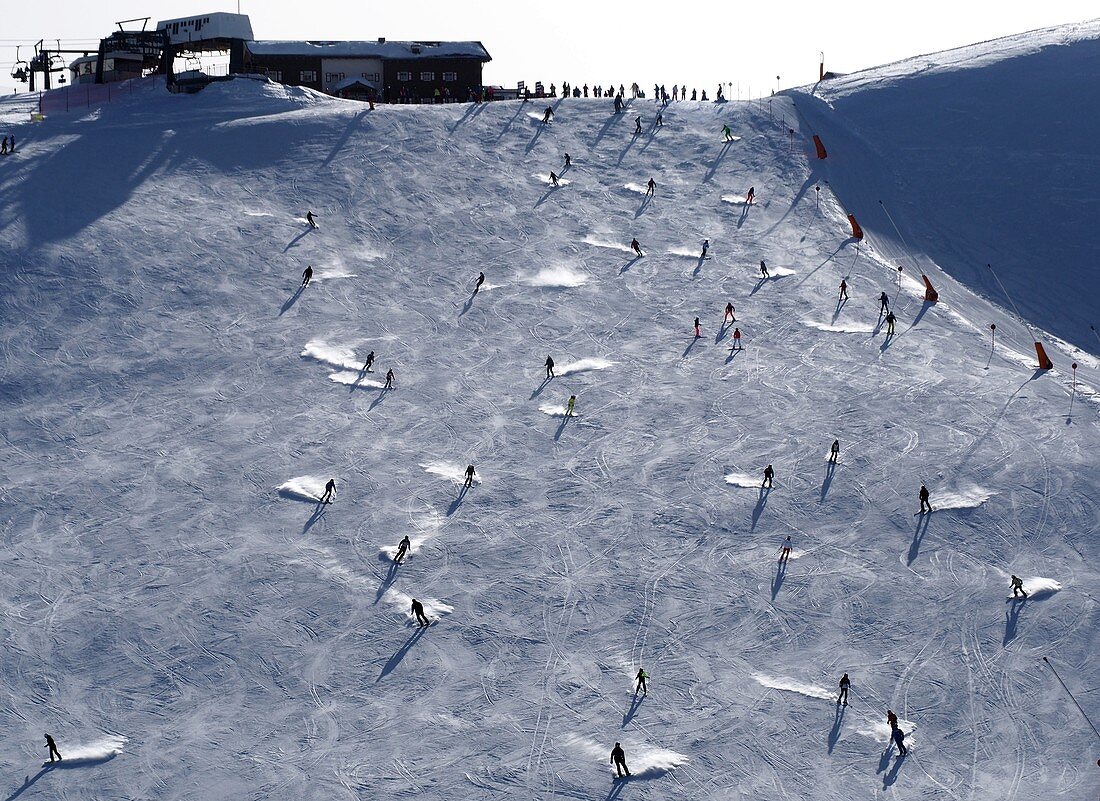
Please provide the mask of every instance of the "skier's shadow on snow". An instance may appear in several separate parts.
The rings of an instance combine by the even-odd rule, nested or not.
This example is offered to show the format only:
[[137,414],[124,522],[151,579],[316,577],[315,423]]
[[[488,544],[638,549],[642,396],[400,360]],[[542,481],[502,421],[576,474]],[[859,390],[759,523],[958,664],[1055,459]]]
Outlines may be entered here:
[[730,353],[725,362],[727,365],[731,363],[737,355],[742,352],[742,348],[731,348]]
[[475,298],[477,293],[475,292],[466,300],[458,316],[461,317],[465,315],[472,307]]
[[725,336],[728,331],[730,325],[732,325],[732,321],[728,323],[724,321],[723,322],[715,337],[715,344],[719,343]]
[[636,692],[633,697],[629,708],[623,717],[621,728],[625,728],[636,714],[640,707],[645,696],[644,695],[640,695]]
[[885,352],[893,343],[897,335],[893,333],[888,332],[883,342],[880,346],[880,352]]
[[390,390],[384,387],[380,392],[378,396],[374,399],[368,408],[368,412],[372,411],[378,406],[379,406],[386,397]]
[[621,275],[628,271],[633,265],[639,261],[642,257],[636,255],[627,262],[620,268],[619,275]]
[[922,304],[922,306],[913,320],[909,327],[910,329],[916,326],[927,312],[934,304],[933,302],[925,300]]
[[297,245],[300,240],[316,229],[310,227],[298,235],[288,243],[284,249],[283,253],[285,253]]
[[[459,127],[468,121],[473,117],[481,113],[488,103],[474,103],[470,102],[464,115],[456,121],[454,125],[450,128],[449,133],[453,135]],[[527,106],[520,104],[520,110],[516,116]],[[504,131],[511,125],[510,121]]]
[[653,199],[654,195],[651,194],[644,197],[634,215],[635,219],[639,218],[645,211],[650,203]]
[[892,738],[888,743],[880,758],[879,764],[876,770],[876,773],[883,773],[888,768],[894,745]]
[[835,474],[836,462],[831,460],[826,461],[825,473],[820,493],[819,504],[825,500]]
[[751,520],[751,530],[755,530],[759,519],[768,501],[771,491],[771,487],[761,487],[759,493],[759,497],[756,505],[752,513]]
[[418,627],[413,632],[409,639],[396,651],[383,668],[376,682],[379,682],[395,669],[400,663],[405,656],[419,640],[427,629],[423,627]]
[[[510,118],[496,138],[495,142],[499,142],[510,129],[516,120],[526,109],[530,107],[528,103],[520,103],[515,114]],[[468,111],[455,125],[451,130],[452,134],[467,118],[471,116],[471,112]],[[479,104],[483,107],[488,104]]]
[[284,303],[281,308],[279,315],[280,317],[284,314],[298,301],[305,289],[305,284],[299,286],[296,290]]
[[889,772],[884,775],[883,780],[883,788],[884,790],[894,784],[896,780],[904,759],[899,756],[899,758],[895,760],[893,765]]
[[772,594],[772,600],[775,601],[782,586],[786,573],[789,559],[779,559],[776,569],[776,573],[773,579],[771,590]]
[[560,185],[552,185],[539,199],[534,205],[534,208],[538,208],[560,189]]
[[13,801],[20,796],[40,779],[44,775],[52,771],[53,765],[41,768],[32,778],[29,774],[25,776],[24,783],[5,799],[5,801]]
[[554,438],[555,442],[559,441],[566,428],[567,424],[570,419],[568,415],[563,415],[562,419],[555,433]]
[[919,550],[924,537],[927,532],[932,512],[919,514],[913,539],[908,554],[908,559],[907,564],[910,565],[915,561],[919,554]]
[[463,485],[461,488],[459,493],[450,505],[446,513],[447,516],[451,516],[456,512],[463,502],[469,490],[469,486]]
[[327,503],[318,502],[313,512],[310,517],[306,522],[303,527],[302,533],[305,534],[323,517],[327,509]]
[[734,142],[725,142],[715,159],[708,168],[702,182],[707,183],[711,181],[723,159],[724,159]]
[[736,226],[739,230],[743,225],[747,218],[750,204],[746,203],[742,207],[741,213],[737,221]]
[[701,272],[704,263],[707,258],[703,256],[699,256],[697,260],[697,264],[692,273],[692,277],[694,278],[698,277]]
[[632,133],[631,139],[620,153],[615,166],[621,166],[622,162],[629,151],[639,138],[640,134],[636,133]]
[[1016,637],[1020,614],[1022,613],[1026,599],[1020,598],[1013,598],[1010,602],[1010,606],[1006,613],[1006,618],[1005,631],[1002,645],[1005,647]]
[[752,289],[749,294],[751,296],[755,294],[766,284],[769,279],[763,276],[758,278],[756,283]]
[[613,777],[611,790],[605,800],[606,801],[615,801],[618,799],[626,785],[632,777]]
[[842,298],[838,300],[830,323],[835,324],[839,318],[848,300],[847,298]]
[[833,752],[835,745],[839,738],[846,707],[837,703],[834,722],[831,730],[828,736],[827,745],[827,750],[830,755]]
[[549,376],[544,378],[542,382],[532,393],[529,399],[530,400],[537,398],[550,383],[553,379]]
[[387,571],[376,593],[375,605],[388,590],[397,576],[399,564],[391,559]]
[[681,355],[681,359],[686,359],[690,354],[692,350],[702,337],[694,337],[694,335],[692,339]]

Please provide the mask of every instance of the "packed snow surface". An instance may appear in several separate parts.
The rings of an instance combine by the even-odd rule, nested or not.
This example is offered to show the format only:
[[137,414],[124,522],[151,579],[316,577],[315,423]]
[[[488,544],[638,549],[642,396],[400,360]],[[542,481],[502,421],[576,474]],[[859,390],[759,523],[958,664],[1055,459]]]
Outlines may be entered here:
[[[1096,737],[1051,670],[1095,712],[1100,442],[1094,309],[1096,168],[1095,39],[1074,28],[1038,44],[1019,39],[977,67],[956,51],[924,76],[848,79],[844,91],[750,102],[669,104],[662,129],[633,136],[637,102],[617,116],[607,100],[553,100],[554,124],[535,124],[522,102],[375,108],[250,79],[213,84],[194,96],[144,84],[109,105],[30,122],[25,97],[0,98],[0,119],[15,120],[19,151],[0,159],[0,495],[3,722],[0,799],[538,799],[822,801],[1097,798]],[[68,758],[109,733],[129,739],[121,755],[42,771],[44,730]],[[991,261],[1056,365],[1037,372],[1031,334],[985,274]],[[910,758],[884,752],[887,707],[920,739]],[[538,182],[568,151],[580,163],[562,192]],[[730,353],[733,326],[719,328],[726,301],[735,303],[747,350]],[[565,267],[584,288],[532,286],[531,277]],[[619,740],[635,779],[615,783],[607,760]],[[585,418],[575,424],[545,412],[575,393]],[[899,321],[893,338],[875,320],[884,290]],[[622,189],[653,176],[661,195],[649,203]],[[844,671],[852,678],[851,705],[836,708],[833,690]],[[713,252],[697,266],[669,249],[695,249],[709,237]],[[761,258],[797,274],[760,282]],[[789,533],[804,558],[779,561],[779,543]],[[917,114],[925,133],[884,141]],[[987,252],[985,244],[1028,247],[1027,259]],[[752,206],[722,202],[752,185],[761,196]],[[1013,572],[1034,596],[1006,600]],[[411,620],[411,599],[423,601],[432,626]],[[766,464],[775,465],[776,491],[758,491]],[[940,304],[924,302],[920,273],[940,291]],[[334,503],[316,503],[330,477],[340,482]],[[996,99],[1015,115],[976,119]],[[406,533],[414,550],[400,566],[391,560]],[[503,289],[471,294],[480,271]],[[648,696],[632,692],[639,668],[650,673]],[[830,157],[816,160],[810,135],[822,133]],[[853,300],[837,310],[837,286],[846,276]],[[917,515],[922,481],[937,511]],[[745,139],[733,148],[720,141],[724,123]],[[868,234],[852,240],[849,203]],[[478,484],[462,488],[465,465],[476,465]],[[861,329],[844,336],[803,322]],[[843,461],[822,463],[836,437]],[[392,367],[396,391],[375,386]],[[371,349],[376,372],[357,379]],[[559,375],[543,380],[548,353]]]

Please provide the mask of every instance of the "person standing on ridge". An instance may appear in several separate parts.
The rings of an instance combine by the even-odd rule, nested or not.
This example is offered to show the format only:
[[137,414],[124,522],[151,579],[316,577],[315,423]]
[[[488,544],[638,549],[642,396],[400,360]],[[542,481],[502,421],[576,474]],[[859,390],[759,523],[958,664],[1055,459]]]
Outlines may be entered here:
[[723,324],[727,321],[736,322],[735,313],[735,308],[732,302],[727,302],[724,315]]
[[640,668],[636,676],[636,681],[635,696],[640,689],[643,695],[647,695],[647,685],[646,681],[649,677],[645,670]]
[[308,223],[313,229],[317,229],[318,227],[315,221],[312,211],[307,211],[306,219]]
[[701,328],[700,321],[698,317],[694,318],[694,334],[695,338],[701,338]]
[[773,484],[774,472],[772,465],[768,464],[764,471],[764,479],[760,488],[772,488]]
[[546,379],[550,379],[555,377],[554,368],[555,362],[549,354],[546,359],[545,365],[546,371]]
[[471,488],[475,475],[475,467],[471,464],[466,468],[465,475],[465,481],[463,486],[466,488]]
[[884,290],[880,295],[880,315],[884,314],[889,312],[889,299],[887,294]]
[[785,539],[781,544],[780,562],[785,563],[788,561],[792,550],[792,543],[790,535],[787,535]]
[[645,256],[640,247],[640,244],[636,238],[632,238],[632,241],[630,246],[633,251],[640,257]]
[[762,276],[761,280],[765,280],[770,278],[770,274],[767,268],[765,261],[761,259],[760,266],[761,276]]
[[325,486],[324,492],[320,500],[320,503],[330,503],[334,500],[336,491],[336,483],[334,478],[330,478]]
[[755,191],[754,187],[750,187],[747,194],[746,199],[746,205],[751,205],[754,203],[755,195]]
[[646,197],[655,195],[656,182],[651,177],[648,182],[647,186]]
[[709,248],[709,238],[705,238],[702,247],[702,251],[700,257],[702,259],[706,259]]
[[375,358],[375,354],[373,350],[368,353],[364,365],[363,372],[373,372],[372,368]]
[[616,742],[614,748],[611,753],[611,757],[610,762],[615,765],[618,778],[622,778],[625,773],[628,778],[631,774],[627,767],[625,759],[625,753],[619,742]]
[[544,124],[549,124],[554,116],[554,112],[551,106],[548,105],[545,110],[544,115],[542,122]]
[[425,614],[422,603],[413,597],[411,605],[411,611],[420,627],[426,627],[430,625],[430,621]]
[[891,311],[887,313],[885,320],[887,324],[887,336],[894,335],[895,331],[895,326],[896,318],[893,312]]
[[840,449],[839,439],[834,439],[831,448],[829,461],[835,464],[838,460]]
[[568,401],[566,413],[566,417],[574,417],[574,408],[576,399],[575,395],[570,395]]
[[479,276],[476,280],[474,292],[473,294],[477,294],[480,288],[483,284],[485,280],[484,272],[479,272]]
[[731,352],[736,349],[737,350],[742,350],[741,339],[741,333],[739,328],[735,328],[733,335],[733,344],[731,347]]
[[393,560],[395,563],[400,564],[411,546],[411,542],[407,534],[399,543],[398,548]]
[[1013,593],[1013,598],[1016,598],[1018,593],[1022,595],[1023,599],[1028,599],[1028,593],[1023,588],[1023,584],[1022,579],[1012,574],[1010,581],[1010,587]]
[[840,693],[837,700],[837,705],[847,706],[847,699],[850,686],[850,681],[847,673],[844,673],[839,683]]
[[307,286],[310,282],[313,275],[313,270],[311,266],[307,265],[307,268],[303,271],[302,282],[303,287]]
[[63,759],[57,748],[54,740],[49,733],[44,733],[46,745],[49,750],[49,762],[51,763],[55,761],[55,755],[57,761],[63,761]]
[[922,483],[919,493],[919,496],[921,507],[919,514],[924,514],[927,509],[928,514],[933,510],[929,498],[930,497],[928,488]]
[[840,289],[839,300],[841,301],[845,301],[849,299],[847,288],[846,280],[842,279],[839,289]]
[[394,372],[392,368],[388,370],[386,375],[384,389],[393,389],[394,387],[395,376]]

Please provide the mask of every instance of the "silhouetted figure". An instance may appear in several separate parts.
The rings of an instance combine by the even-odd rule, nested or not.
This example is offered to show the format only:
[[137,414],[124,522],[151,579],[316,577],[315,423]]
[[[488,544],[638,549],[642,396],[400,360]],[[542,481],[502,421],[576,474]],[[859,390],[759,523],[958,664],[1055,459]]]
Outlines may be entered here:
[[1012,590],[1014,599],[1019,592],[1025,600],[1028,596],[1028,593],[1023,588],[1023,584],[1022,579],[1012,574],[1010,581],[1010,586]]
[[50,734],[44,733],[46,746],[49,750],[49,762],[55,762],[55,755],[57,761],[62,761],[62,757],[57,748],[54,740]]
[[610,762],[615,765],[617,773],[617,777],[621,778],[623,775],[630,776],[631,774],[627,767],[625,759],[625,753],[621,747],[620,743],[616,742],[615,746],[611,753],[611,757]]
[[309,225],[314,229],[318,227],[315,221],[312,211],[307,211],[306,219]]
[[313,270],[311,266],[307,266],[303,272],[302,281],[302,287],[307,286],[310,282],[313,275]]
[[929,500],[929,492],[926,486],[922,483],[919,493],[919,497],[921,505],[920,512],[918,513],[923,514],[926,510],[930,513],[933,510]]
[[762,280],[767,279],[771,276],[764,260],[761,260],[760,264],[760,268]]
[[697,316],[694,320],[694,334],[695,338],[701,338],[701,332],[700,321]]
[[636,126],[634,134],[638,135],[642,133],[641,117],[637,116],[635,120]]
[[479,272],[479,276],[476,280],[475,285],[474,294],[477,294],[480,288],[483,284],[485,280],[485,276],[483,272]]
[[550,171],[550,180],[553,186],[558,186],[559,184],[558,177],[554,171]]
[[704,239],[704,242],[702,246],[702,250],[700,258],[705,259],[707,258],[707,253],[709,249],[709,239]]
[[655,195],[655,190],[656,184],[654,179],[650,178],[648,182],[647,187],[646,196],[651,196]]
[[407,534],[399,543],[398,548],[393,561],[398,564],[402,562],[403,558],[411,547],[411,542]]
[[842,301],[849,299],[847,288],[846,280],[842,279],[839,289],[840,289],[839,299]]
[[736,349],[737,350],[742,350],[741,339],[741,333],[739,328],[735,328],[733,335],[733,345],[731,348],[731,352]]
[[755,195],[755,191],[754,187],[750,187],[747,194],[746,199],[746,205],[750,205],[754,203]]
[[792,548],[792,543],[790,535],[787,535],[785,539],[781,545],[780,562],[788,562]]
[[324,492],[320,500],[321,503],[331,503],[334,499],[336,491],[336,484],[335,479],[330,478],[325,486]]
[[732,322],[736,322],[735,315],[735,308],[732,302],[727,302],[724,316],[723,323],[725,323],[727,319]]
[[896,317],[892,311],[887,314],[885,319],[887,326],[887,335],[893,335],[895,332],[895,327]]
[[900,757],[903,757],[907,755],[907,749],[904,744],[905,733],[898,727],[894,727],[892,731],[892,738],[897,745]]
[[895,713],[888,709],[887,712],[887,717],[888,723],[892,731],[898,727],[898,719]]
[[647,685],[646,681],[649,676],[643,669],[639,669],[636,678],[636,684],[635,695],[640,690],[645,695],[647,695]]
[[764,479],[761,486],[763,488],[771,488],[773,484],[774,472],[772,465],[768,464],[764,471]]
[[885,312],[889,313],[889,299],[887,294],[884,290],[880,295],[880,314]]
[[847,673],[844,673],[839,683],[840,693],[836,703],[839,705],[847,706],[847,699],[850,686],[850,681]]
[[387,372],[385,382],[384,389],[393,389],[394,387],[395,376],[394,372],[391,367]]
[[632,241],[630,246],[633,251],[640,257],[644,255],[640,247],[640,244],[636,238],[632,238]]
[[571,159],[570,155],[566,152],[564,155],[564,165],[567,167],[571,166]]
[[831,448],[830,453],[830,457],[829,461],[834,463],[838,461],[840,449],[839,439],[834,439]]
[[550,123],[554,114],[553,110],[551,106],[547,106],[545,110],[544,115],[542,122],[546,124]]
[[546,371],[546,378],[549,379],[555,377],[554,368],[555,362],[549,354],[546,359],[545,365]]
[[656,116],[655,123],[655,127],[659,128],[663,127],[663,117],[662,113],[658,112]]
[[[724,141],[729,142],[733,141],[734,138],[730,128],[727,123],[726,125],[723,125],[722,132],[724,137]],[[706,99],[704,91],[704,100]]]
[[430,625],[430,621],[425,614],[423,606],[421,602],[414,598],[413,597],[411,604],[411,611],[420,627],[426,627]]
[[372,367],[375,359],[375,355],[374,350],[368,353],[365,361],[363,369],[364,372],[373,372]]
[[574,408],[576,399],[575,395],[570,395],[568,400],[566,413],[566,417],[574,417]]
[[472,486],[475,474],[475,468],[471,463],[466,469],[465,474],[465,478],[464,487],[468,488]]

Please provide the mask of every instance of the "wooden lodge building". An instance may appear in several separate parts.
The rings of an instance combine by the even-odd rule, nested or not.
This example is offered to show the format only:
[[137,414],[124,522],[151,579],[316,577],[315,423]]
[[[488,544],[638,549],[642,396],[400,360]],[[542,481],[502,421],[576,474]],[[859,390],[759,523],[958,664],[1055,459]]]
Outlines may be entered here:
[[480,42],[390,42],[382,37],[376,41],[248,41],[245,46],[243,71],[267,75],[271,80],[288,85],[305,86],[340,97],[396,103],[466,102],[482,91],[482,66],[492,58]]

